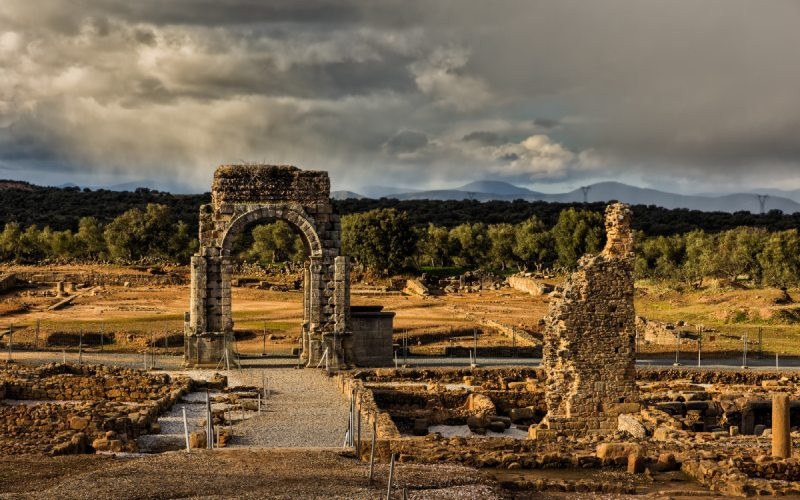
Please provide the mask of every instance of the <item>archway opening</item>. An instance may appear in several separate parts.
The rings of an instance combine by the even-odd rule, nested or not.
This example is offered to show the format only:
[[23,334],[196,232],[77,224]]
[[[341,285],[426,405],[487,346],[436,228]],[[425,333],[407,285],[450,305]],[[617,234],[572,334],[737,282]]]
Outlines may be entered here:
[[281,218],[265,215],[231,227],[223,241],[223,254],[229,258],[231,285],[231,325],[236,351],[242,356],[290,356],[299,355],[302,349],[302,336],[307,326],[306,307],[307,295],[306,270],[312,249],[308,238],[298,226]]

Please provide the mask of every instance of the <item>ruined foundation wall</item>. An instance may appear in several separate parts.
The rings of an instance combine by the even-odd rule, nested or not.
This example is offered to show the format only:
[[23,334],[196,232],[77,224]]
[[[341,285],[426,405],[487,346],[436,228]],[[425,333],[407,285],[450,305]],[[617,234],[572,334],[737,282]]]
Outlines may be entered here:
[[548,413],[542,424],[531,433],[533,437],[556,433],[574,435],[590,433],[606,434],[616,430],[618,414],[639,411],[637,388],[635,382],[635,326],[633,266],[633,238],[631,230],[631,211],[627,205],[616,203],[606,208],[606,223],[607,242],[603,251],[595,256],[585,256],[580,260],[578,270],[567,279],[562,298],[552,304],[547,316],[543,344],[543,364],[547,377],[547,403]]

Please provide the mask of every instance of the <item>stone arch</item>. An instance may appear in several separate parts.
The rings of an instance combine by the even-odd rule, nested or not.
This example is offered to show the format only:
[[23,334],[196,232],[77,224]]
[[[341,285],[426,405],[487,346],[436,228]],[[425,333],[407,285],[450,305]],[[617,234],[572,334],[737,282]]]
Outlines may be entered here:
[[330,198],[330,182],[326,172],[301,170],[291,166],[257,165],[222,165],[215,172],[212,187],[212,202],[200,208],[199,252],[191,258],[191,304],[185,323],[185,362],[191,366],[216,364],[232,348],[233,328],[231,304],[231,247],[233,236],[244,230],[248,224],[265,219],[284,219],[299,232],[308,249],[309,257],[304,269],[304,313],[301,331],[303,361],[315,366],[326,353],[330,364],[335,368],[352,365],[352,355],[347,352],[350,344],[349,259],[340,255],[340,225],[338,215],[334,213]]
[[241,232],[250,224],[263,220],[275,219],[285,221],[298,232],[306,248],[309,257],[322,257],[322,243],[316,230],[314,221],[306,215],[302,208],[273,204],[269,204],[253,208],[239,215],[230,222],[221,239],[220,248],[221,256],[229,258],[233,237]]

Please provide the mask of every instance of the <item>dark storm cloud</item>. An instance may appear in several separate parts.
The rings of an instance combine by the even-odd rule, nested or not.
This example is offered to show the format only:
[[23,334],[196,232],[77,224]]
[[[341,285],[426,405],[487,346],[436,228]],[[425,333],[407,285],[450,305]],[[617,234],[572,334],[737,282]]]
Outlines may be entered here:
[[508,139],[495,132],[483,131],[474,131],[463,136],[462,140],[468,142],[472,141],[484,145],[489,145],[496,146],[504,143],[508,141]]
[[553,128],[559,125],[559,121],[554,119],[546,118],[537,118],[532,121],[536,126],[541,127],[547,129]]
[[2,0],[0,6],[0,160],[8,169],[23,164],[30,170],[60,168],[136,177],[188,178],[197,190],[204,189],[214,164],[240,160],[277,162],[331,170],[334,183],[450,185],[479,178],[495,177],[534,182],[608,178],[669,179],[707,188],[732,188],[750,181],[778,185],[793,181],[800,161],[799,65],[793,63],[792,48],[800,46],[800,4],[794,2],[607,0],[592,2],[570,0],[485,2],[477,0],[274,0],[141,0],[133,2],[105,0]]
[[402,130],[387,140],[384,146],[386,150],[389,154],[396,155],[407,153],[413,153],[428,145],[429,140],[426,134],[418,131],[408,130]]

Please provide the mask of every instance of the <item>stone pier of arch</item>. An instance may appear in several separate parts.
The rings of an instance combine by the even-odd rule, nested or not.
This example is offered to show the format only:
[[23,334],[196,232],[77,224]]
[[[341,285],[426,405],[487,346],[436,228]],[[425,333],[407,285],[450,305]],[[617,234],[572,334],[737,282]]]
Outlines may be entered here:
[[[200,212],[199,252],[191,258],[191,280],[190,309],[185,320],[185,363],[189,366],[215,366],[232,354],[233,325],[231,295],[231,248],[234,237],[259,220],[280,219],[286,221],[300,234],[309,256],[304,268],[304,286],[301,361],[308,366],[318,366],[327,357],[328,365],[334,369],[353,366],[356,361],[353,355],[353,334],[350,325],[349,258],[340,255],[340,217],[334,213],[330,198],[330,182],[327,172],[301,170],[292,166],[252,165],[225,165],[218,168],[214,174],[211,203],[202,206]],[[391,337],[389,333],[388,356],[391,360]]]

